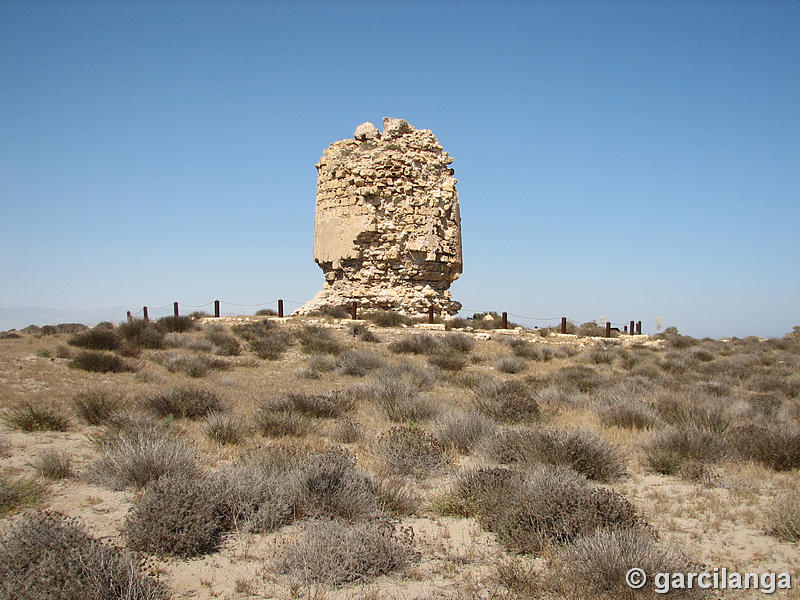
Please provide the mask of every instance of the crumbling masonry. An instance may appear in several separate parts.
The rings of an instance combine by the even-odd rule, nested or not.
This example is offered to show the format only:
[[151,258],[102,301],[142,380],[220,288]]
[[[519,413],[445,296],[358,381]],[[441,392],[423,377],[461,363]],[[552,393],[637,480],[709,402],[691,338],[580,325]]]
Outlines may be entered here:
[[430,130],[417,130],[402,119],[384,118],[382,134],[371,122],[358,125],[353,138],[332,143],[316,166],[318,171],[314,244],[314,259],[325,274],[324,287],[315,297],[300,308],[298,314],[304,314],[327,307],[350,306],[355,301],[361,309],[389,309],[409,315],[423,315],[433,306],[438,314],[455,314],[462,305],[451,300],[450,285],[462,272],[461,232],[459,204],[451,158]]

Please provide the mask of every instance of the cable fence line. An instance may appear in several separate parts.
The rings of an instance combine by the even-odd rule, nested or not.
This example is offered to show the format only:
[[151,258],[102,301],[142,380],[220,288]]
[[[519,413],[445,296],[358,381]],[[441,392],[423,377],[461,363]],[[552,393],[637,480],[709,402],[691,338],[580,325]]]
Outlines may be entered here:
[[[203,308],[214,305],[214,318],[220,318],[222,314],[222,304],[240,308],[254,308],[275,305],[278,311],[265,310],[263,314],[284,317],[284,303],[300,306],[304,302],[279,298],[274,300],[252,304],[236,303],[219,299],[196,305],[188,304],[176,301],[171,304],[153,307],[145,306],[141,308],[142,319],[149,320],[151,315],[151,311],[160,311],[172,307],[172,316],[179,317],[181,307],[193,309]],[[501,312],[493,310],[475,310],[462,307],[459,313],[473,313],[473,315],[493,315],[501,319],[501,329],[509,329],[508,315],[530,322],[547,323],[543,329],[558,329],[561,334],[573,333],[582,327],[589,325],[600,327],[594,320],[578,320],[564,316],[560,317],[533,317],[505,311]],[[642,321],[614,321],[603,318],[601,320],[605,326],[604,337],[612,337],[612,333],[623,333],[633,335],[642,335]],[[363,310],[358,301],[353,301],[351,305],[343,307],[349,310],[351,319],[357,319],[359,310]],[[427,311],[428,324],[435,324],[436,310],[432,304]],[[128,320],[133,320],[137,309],[126,310]],[[226,312],[225,316],[234,316],[230,313]],[[534,329],[539,329],[539,325],[535,325]]]

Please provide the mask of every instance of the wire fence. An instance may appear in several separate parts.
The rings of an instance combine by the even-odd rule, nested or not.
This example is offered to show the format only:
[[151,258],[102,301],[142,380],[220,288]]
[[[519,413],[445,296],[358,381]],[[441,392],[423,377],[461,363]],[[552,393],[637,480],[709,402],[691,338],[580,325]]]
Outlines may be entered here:
[[[201,304],[190,304],[177,301],[160,306],[148,306],[127,309],[127,319],[142,318],[146,320],[197,313],[218,318],[240,316],[259,312],[263,309],[265,314],[282,317],[294,311],[285,311],[285,305],[300,306],[305,304],[301,301],[278,298],[258,303],[239,303],[221,299],[214,300]],[[547,317],[529,316],[512,312],[489,309],[480,310],[462,307],[458,314],[462,318],[469,318],[468,315],[494,315],[501,319],[503,329],[509,329],[509,316],[521,322],[522,326],[528,329],[553,329],[563,334],[572,333],[582,327],[598,323],[593,319],[576,319],[564,316],[558,317]],[[642,321],[631,321],[601,319],[600,326],[605,328],[604,335],[609,336],[616,333],[642,334]],[[355,320],[362,309],[355,300],[348,309],[351,318]],[[435,323],[436,312],[432,305],[427,312],[429,323]],[[249,314],[241,309],[255,309]]]

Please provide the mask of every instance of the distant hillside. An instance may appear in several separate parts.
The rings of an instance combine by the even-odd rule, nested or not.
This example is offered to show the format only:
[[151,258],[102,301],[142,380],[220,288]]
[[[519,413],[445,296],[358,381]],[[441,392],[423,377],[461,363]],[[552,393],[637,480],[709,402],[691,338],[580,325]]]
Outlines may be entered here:
[[43,307],[13,307],[11,308],[0,308],[0,331],[11,329],[20,329],[32,324],[40,326],[50,324],[73,322],[83,323],[90,326],[105,320],[117,322],[125,319],[126,308],[119,307],[86,309],[55,309]]

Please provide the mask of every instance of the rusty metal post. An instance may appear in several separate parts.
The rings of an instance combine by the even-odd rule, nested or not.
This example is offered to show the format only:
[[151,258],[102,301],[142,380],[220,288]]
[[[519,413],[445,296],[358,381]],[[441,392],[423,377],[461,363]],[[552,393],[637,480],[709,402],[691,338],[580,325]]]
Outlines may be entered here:
[[629,331],[631,335],[634,335],[635,333],[635,324],[633,320],[631,320],[629,324]]
[[353,320],[357,320],[357,311],[358,305],[357,301],[353,301],[352,303],[351,310],[351,319]]
[[132,319],[132,315],[130,311],[127,311],[127,321],[131,321]]
[[567,318],[562,316],[561,321],[561,332],[562,334],[566,334],[567,326]]
[[627,334],[628,332],[628,326],[626,325],[624,325],[624,333]]
[[636,326],[636,333],[637,335],[641,335],[642,333],[642,323],[641,321],[637,321]]
[[217,318],[221,317],[220,316],[220,301],[215,299],[214,304],[214,316]]
[[508,319],[507,312],[503,312],[502,315],[502,328],[504,329],[508,329]]
[[174,302],[173,305],[174,316],[177,317],[179,316],[179,304],[178,302]]
[[430,305],[428,313],[428,323],[433,325],[434,321],[434,307]]
[[610,339],[611,335],[611,323],[608,321],[606,321],[605,326],[605,337]]
[[278,299],[278,317],[283,317],[284,315],[284,310],[283,301],[282,299]]
[[148,308],[149,307],[145,306],[143,308],[143,319],[144,321],[148,321],[149,319],[148,312]]

